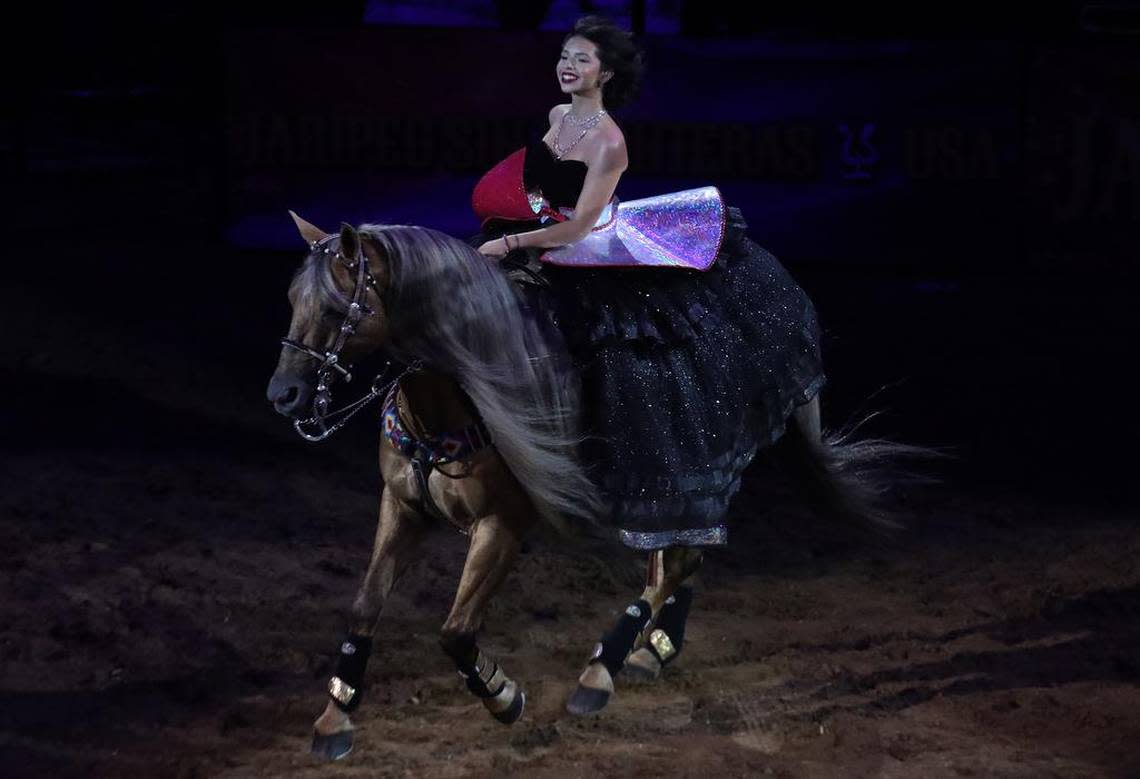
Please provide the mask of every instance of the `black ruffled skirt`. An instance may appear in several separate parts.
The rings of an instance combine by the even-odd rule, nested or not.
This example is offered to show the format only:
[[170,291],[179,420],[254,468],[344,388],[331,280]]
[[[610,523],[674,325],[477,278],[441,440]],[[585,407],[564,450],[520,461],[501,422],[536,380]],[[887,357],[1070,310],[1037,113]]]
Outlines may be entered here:
[[[707,272],[668,268],[581,268],[541,265],[541,285],[522,272],[514,274],[532,311],[560,330],[582,379],[585,434],[582,456],[609,507],[611,520],[624,544],[641,550],[675,545],[717,545],[727,543],[727,506],[740,487],[740,476],[758,450],[778,440],[794,407],[811,400],[825,383],[820,354],[820,330],[812,302],[773,255],[752,241],[738,208],[729,207],[725,240],[716,262]],[[471,241],[473,246],[504,233],[537,229],[538,223],[490,224]],[[512,252],[504,264],[521,264],[528,259],[526,252]]]

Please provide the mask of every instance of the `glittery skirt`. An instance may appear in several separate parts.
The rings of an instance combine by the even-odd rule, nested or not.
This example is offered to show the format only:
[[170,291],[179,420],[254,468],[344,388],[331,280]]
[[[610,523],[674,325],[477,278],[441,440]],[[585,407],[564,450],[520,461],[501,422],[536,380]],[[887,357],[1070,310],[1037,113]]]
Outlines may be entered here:
[[[530,310],[560,330],[582,379],[585,442],[581,454],[610,509],[609,517],[624,544],[641,550],[675,545],[709,546],[727,543],[726,509],[740,487],[740,476],[758,450],[778,440],[794,407],[810,400],[826,382],[820,356],[820,331],[812,302],[773,255],[748,238],[746,224],[737,208],[729,207],[725,240],[713,266],[705,272],[670,268],[585,268],[542,265],[540,275],[547,284],[519,283]],[[504,233],[531,230],[538,224],[488,224],[472,245]]]

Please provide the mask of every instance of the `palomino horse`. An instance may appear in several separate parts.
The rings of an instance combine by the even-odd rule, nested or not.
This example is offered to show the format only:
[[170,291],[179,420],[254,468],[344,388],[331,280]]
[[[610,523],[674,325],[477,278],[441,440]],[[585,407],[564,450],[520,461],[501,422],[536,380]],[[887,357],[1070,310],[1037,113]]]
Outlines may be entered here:
[[[384,396],[384,430],[378,458],[384,485],[371,560],[353,604],[349,636],[342,643],[325,710],[315,722],[313,753],[336,760],[352,749],[351,713],[360,703],[366,665],[381,608],[432,522],[448,521],[470,535],[470,544],[454,603],[441,629],[441,646],[494,718],[509,725],[521,716],[526,698],[521,688],[475,641],[488,604],[518,555],[524,537],[539,518],[556,524],[597,513],[600,499],[576,457],[579,413],[577,382],[558,334],[526,314],[503,270],[458,239],[416,226],[343,226],[338,236],[327,234],[293,214],[310,251],[291,284],[292,323],[266,395],[279,413],[295,418],[298,431],[312,440],[326,436],[346,421],[329,410],[331,386],[350,362],[381,348],[411,367],[386,386],[378,379],[365,399],[348,407],[348,416],[372,398]],[[597,645],[566,708],[576,714],[598,711],[609,701],[619,669],[654,678],[680,649],[691,590],[683,585],[701,563],[698,548],[674,547],[650,553],[645,589]],[[875,518],[869,484],[846,475],[843,466],[869,453],[821,439],[817,398],[796,409],[779,447],[823,508],[853,519]]]

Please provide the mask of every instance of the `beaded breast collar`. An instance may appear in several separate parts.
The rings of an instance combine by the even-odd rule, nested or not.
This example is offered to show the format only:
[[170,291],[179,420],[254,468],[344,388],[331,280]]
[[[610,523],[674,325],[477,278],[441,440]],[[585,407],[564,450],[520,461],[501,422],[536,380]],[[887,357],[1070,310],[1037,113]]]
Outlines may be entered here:
[[432,466],[467,459],[492,444],[491,437],[483,422],[475,422],[458,431],[451,431],[437,435],[414,438],[401,423],[396,402],[398,385],[394,385],[389,391],[384,402],[382,414],[383,433],[394,447],[409,458],[421,459]]

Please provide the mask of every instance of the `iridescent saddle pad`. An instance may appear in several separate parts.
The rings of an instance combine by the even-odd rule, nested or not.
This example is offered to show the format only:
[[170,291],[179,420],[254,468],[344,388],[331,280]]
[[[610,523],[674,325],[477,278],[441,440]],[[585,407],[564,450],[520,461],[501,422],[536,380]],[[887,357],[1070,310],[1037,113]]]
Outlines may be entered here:
[[541,255],[541,260],[552,264],[583,267],[622,267],[639,266],[688,268],[703,271],[711,266],[720,250],[725,231],[726,210],[722,195],[716,186],[708,186],[619,203],[608,221],[599,224],[584,238],[574,243],[548,250]]

